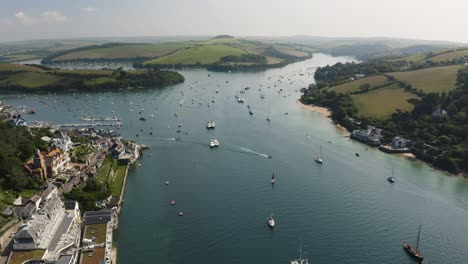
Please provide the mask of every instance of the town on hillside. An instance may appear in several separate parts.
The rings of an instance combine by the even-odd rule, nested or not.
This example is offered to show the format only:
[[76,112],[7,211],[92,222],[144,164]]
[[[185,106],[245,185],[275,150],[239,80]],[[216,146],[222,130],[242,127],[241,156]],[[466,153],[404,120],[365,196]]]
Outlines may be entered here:
[[[17,264],[22,263],[92,264],[115,263],[116,250],[113,244],[113,231],[118,227],[118,215],[120,211],[128,169],[141,155],[141,147],[135,143],[124,140],[115,132],[101,129],[81,127],[65,130],[51,129],[47,128],[49,136],[43,136],[39,139],[46,145],[45,149],[36,149],[33,156],[23,164],[23,170],[40,188],[16,197],[12,200],[2,204],[1,215],[4,220],[0,229],[0,246],[3,263]],[[2,122],[10,124],[12,128],[21,127],[33,133],[26,120],[13,107],[0,103]]]

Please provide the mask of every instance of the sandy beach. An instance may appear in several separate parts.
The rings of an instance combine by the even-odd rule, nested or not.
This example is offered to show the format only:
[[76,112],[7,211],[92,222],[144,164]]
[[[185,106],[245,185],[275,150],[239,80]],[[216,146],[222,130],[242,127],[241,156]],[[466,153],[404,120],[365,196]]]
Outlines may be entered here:
[[302,108],[315,112],[317,112],[327,117],[328,117],[331,115],[331,111],[327,108],[313,105],[307,105],[303,104],[300,100],[297,100],[296,103],[298,103]]

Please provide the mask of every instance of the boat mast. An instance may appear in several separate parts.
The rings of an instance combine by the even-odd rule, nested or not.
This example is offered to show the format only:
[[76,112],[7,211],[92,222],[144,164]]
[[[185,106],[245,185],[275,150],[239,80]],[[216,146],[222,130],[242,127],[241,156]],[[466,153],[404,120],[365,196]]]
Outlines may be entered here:
[[421,228],[421,223],[419,226],[418,236],[417,237],[416,250],[418,250],[420,238]]
[[300,254],[300,260],[302,260],[302,240],[300,240],[300,246],[299,250]]

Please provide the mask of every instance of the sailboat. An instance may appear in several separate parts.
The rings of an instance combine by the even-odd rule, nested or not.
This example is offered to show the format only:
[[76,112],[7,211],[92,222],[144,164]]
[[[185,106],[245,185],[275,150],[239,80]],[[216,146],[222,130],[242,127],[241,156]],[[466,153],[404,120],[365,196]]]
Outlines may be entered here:
[[300,241],[300,246],[299,251],[300,255],[299,259],[291,260],[290,264],[308,264],[308,259],[303,259],[302,256],[302,244]]
[[274,173],[273,174],[271,179],[271,183],[274,184],[276,181]]
[[407,253],[420,262],[422,262],[424,258],[419,250],[419,245],[421,229],[421,225],[419,225],[419,229],[417,238],[416,247],[411,246],[410,244],[405,242],[403,243],[403,247]]
[[320,147],[320,155],[314,159],[317,163],[322,164],[323,164],[322,154],[321,145]]

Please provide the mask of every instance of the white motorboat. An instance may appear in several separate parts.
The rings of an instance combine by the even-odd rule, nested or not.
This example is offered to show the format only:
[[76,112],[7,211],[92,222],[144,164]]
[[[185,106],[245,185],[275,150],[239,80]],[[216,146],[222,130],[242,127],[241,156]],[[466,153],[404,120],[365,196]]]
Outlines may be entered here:
[[273,184],[277,181],[276,180],[274,173],[273,174],[271,179],[271,183]]
[[214,144],[214,147],[219,147],[220,144],[218,140],[216,139],[213,140]]
[[214,129],[215,127],[215,122],[213,121],[208,121],[206,125],[207,129]]
[[240,103],[244,103],[244,99],[242,98],[238,98],[238,102]]
[[270,217],[267,217],[267,223],[269,227],[273,229],[275,226],[275,221],[272,216],[268,216]]

